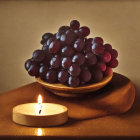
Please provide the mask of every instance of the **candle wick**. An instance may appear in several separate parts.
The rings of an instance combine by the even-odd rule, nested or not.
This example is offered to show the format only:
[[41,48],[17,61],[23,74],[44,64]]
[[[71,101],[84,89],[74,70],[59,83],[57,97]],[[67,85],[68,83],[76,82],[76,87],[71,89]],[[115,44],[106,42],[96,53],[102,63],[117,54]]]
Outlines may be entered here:
[[39,114],[41,114],[41,108],[39,111]]

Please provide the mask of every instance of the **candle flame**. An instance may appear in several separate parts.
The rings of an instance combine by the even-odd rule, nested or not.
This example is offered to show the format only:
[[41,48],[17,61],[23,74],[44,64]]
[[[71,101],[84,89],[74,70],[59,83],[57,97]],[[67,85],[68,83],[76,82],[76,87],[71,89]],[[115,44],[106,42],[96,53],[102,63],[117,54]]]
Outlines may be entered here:
[[38,99],[38,103],[41,104],[42,104],[42,97],[39,93]]

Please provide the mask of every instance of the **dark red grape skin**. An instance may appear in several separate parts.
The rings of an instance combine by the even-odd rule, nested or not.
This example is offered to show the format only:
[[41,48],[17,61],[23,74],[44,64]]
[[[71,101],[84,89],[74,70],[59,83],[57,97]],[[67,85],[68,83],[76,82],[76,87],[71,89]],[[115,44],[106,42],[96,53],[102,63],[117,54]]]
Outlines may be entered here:
[[74,49],[79,52],[81,52],[84,47],[85,43],[83,39],[77,39],[74,44]]
[[80,80],[85,82],[89,82],[91,79],[91,74],[89,70],[83,69],[82,70],[80,76]]
[[69,75],[67,71],[61,70],[58,74],[58,79],[62,84],[67,82],[69,77]]
[[95,37],[94,39],[93,37],[92,44],[96,43],[101,44],[103,44],[104,41],[103,40],[101,37]]
[[80,25],[79,21],[75,20],[72,20],[70,23],[70,27],[74,30],[78,30],[80,26]]
[[105,77],[106,76],[112,75],[113,72],[111,67],[107,67],[105,72],[104,73]]
[[79,86],[80,82],[79,78],[70,76],[68,82],[69,86],[71,87],[75,87]]
[[43,50],[35,50],[33,53],[33,57],[32,55],[33,60],[40,62],[43,61],[44,57],[45,59],[45,54]]
[[102,44],[100,44],[94,43],[92,46],[92,52],[97,55],[100,55],[104,53],[104,48]]
[[75,76],[79,76],[79,75],[81,71],[80,66],[77,64],[72,64],[69,68],[68,72],[69,72],[70,75]]
[[69,69],[69,66],[70,68],[72,61],[71,62],[71,58],[67,57],[64,57],[62,60],[62,64],[61,64],[64,69]]
[[72,47],[64,46],[61,50],[61,55],[67,57],[72,57],[74,55],[74,51]]
[[71,29],[70,29],[66,31],[66,42],[65,40],[66,45],[70,46],[68,45],[70,45],[75,41],[76,37],[76,36],[73,30]]
[[39,70],[39,74],[40,78],[45,79],[46,79],[46,74],[48,70],[48,67],[44,66],[41,66]]
[[71,28],[68,26],[61,26],[58,31],[61,33],[64,33],[69,29]]
[[116,68],[118,65],[118,60],[116,59],[112,59],[108,64],[108,66],[112,68]]
[[94,83],[95,82],[100,82],[103,78],[103,73],[99,70],[96,69],[92,71],[92,75]]
[[39,75],[39,66],[37,64],[34,64],[30,65],[30,66],[28,70],[29,75],[32,76],[38,77]]
[[84,26],[79,29],[79,30],[82,34],[83,37],[85,37],[89,35],[90,33],[90,29],[86,26]]
[[103,55],[101,57],[103,62],[104,61],[106,63],[110,62],[111,58],[111,54],[110,53],[105,51]]
[[61,63],[61,59],[58,57],[54,57],[50,60],[50,64],[51,68],[55,68],[55,69],[60,67]]
[[96,55],[95,55],[92,53],[88,53],[85,55],[86,63],[91,66],[95,64],[96,64],[97,60]]
[[85,61],[85,58],[83,54],[82,53],[78,53],[74,55],[72,59],[72,62],[78,64],[79,65],[83,65]]
[[104,71],[106,70],[106,64],[103,62],[98,62],[96,65],[96,66],[99,70]]
[[106,51],[111,51],[112,50],[112,46],[109,44],[104,44],[104,47]]
[[52,53],[58,53],[61,47],[59,41],[55,40],[54,42],[53,40],[49,46],[49,52]]
[[47,81],[51,83],[55,83],[57,80],[57,72],[51,69],[52,70],[50,70],[46,73],[46,77]]
[[118,53],[115,49],[112,49],[111,51],[110,49],[111,59],[114,59],[118,57]]

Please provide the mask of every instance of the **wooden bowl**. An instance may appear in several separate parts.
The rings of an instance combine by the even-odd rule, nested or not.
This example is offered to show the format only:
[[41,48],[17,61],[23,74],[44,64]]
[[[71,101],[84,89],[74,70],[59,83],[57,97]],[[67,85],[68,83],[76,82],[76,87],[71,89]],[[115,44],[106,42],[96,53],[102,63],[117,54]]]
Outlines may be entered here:
[[112,78],[113,74],[111,75],[110,75],[106,77],[104,77],[102,81],[98,83],[94,83],[89,85],[77,87],[75,88],[69,87],[59,83],[49,83],[45,82],[39,78],[36,78],[37,82],[43,86],[48,90],[57,95],[67,97],[75,97],[80,96],[86,94],[88,94],[90,92],[96,91],[100,89],[106,85],[108,83],[109,83]]

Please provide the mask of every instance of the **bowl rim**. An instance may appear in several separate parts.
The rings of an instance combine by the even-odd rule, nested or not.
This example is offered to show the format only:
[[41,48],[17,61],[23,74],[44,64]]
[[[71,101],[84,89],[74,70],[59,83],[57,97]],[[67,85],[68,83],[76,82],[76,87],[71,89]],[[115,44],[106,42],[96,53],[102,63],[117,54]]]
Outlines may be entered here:
[[90,84],[85,86],[81,86],[73,88],[74,87],[69,87],[60,83],[48,83],[42,80],[38,77],[37,79],[36,77],[37,82],[46,87],[50,88],[50,89],[65,90],[73,91],[73,90],[77,91],[82,90],[86,90],[92,88],[97,88],[105,85],[110,82],[113,76],[113,72],[112,74],[105,77],[103,79],[101,82]]

